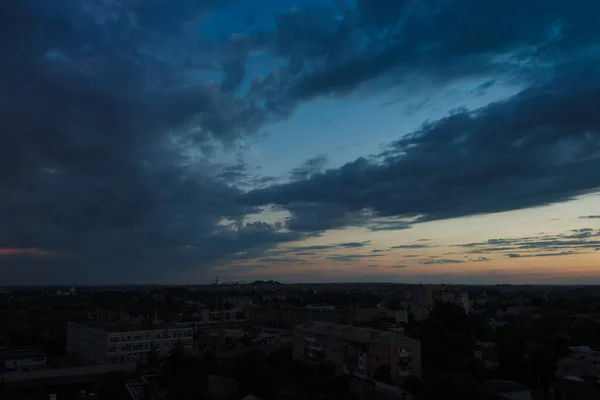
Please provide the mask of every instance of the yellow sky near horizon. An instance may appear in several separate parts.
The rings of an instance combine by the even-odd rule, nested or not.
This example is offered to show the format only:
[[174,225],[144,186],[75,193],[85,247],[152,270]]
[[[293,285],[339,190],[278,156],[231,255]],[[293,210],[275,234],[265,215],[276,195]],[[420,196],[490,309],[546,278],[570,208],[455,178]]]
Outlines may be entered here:
[[[456,245],[486,242],[491,239],[516,239],[530,237],[537,241],[570,234],[579,229],[593,229],[595,236],[600,234],[600,219],[586,219],[581,217],[600,214],[600,194],[590,194],[568,202],[521,210],[416,224],[409,229],[390,231],[371,231],[363,226],[327,231],[320,236],[280,246],[272,256],[267,253],[264,257],[296,259],[296,262],[265,262],[260,259],[245,260],[228,265],[223,270],[238,276],[261,279],[271,276],[287,281],[333,281],[376,280],[378,276],[383,280],[404,281],[408,282],[450,280],[474,282],[492,280],[501,280],[516,283],[544,283],[569,282],[577,278],[594,280],[600,283],[600,252],[592,248],[571,248],[567,246],[545,250],[541,248],[517,250],[523,257],[510,257],[506,254],[518,252],[511,250],[468,253],[474,249]],[[304,251],[312,254],[293,255],[293,248],[315,246],[332,246],[342,243],[371,241],[362,247],[337,247],[325,250]],[[416,246],[423,248],[410,248],[392,249],[393,246]],[[563,252],[574,252],[574,254],[538,256],[542,254],[557,254]],[[599,241],[600,236],[583,239]],[[358,256],[362,258],[343,260],[348,257]],[[244,268],[244,266],[255,266],[258,268]],[[491,246],[479,246],[484,250]],[[486,260],[477,262],[483,256]],[[341,258],[333,261],[330,257]]]

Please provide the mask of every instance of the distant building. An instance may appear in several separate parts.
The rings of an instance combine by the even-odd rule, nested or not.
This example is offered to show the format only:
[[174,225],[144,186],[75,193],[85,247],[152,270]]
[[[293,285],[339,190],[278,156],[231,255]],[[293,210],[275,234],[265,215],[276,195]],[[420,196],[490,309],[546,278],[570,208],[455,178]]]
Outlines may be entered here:
[[376,307],[378,308],[356,308],[354,311],[354,315],[353,322],[369,322],[374,320],[378,318],[388,318],[393,319],[395,323],[408,323],[408,312],[405,310],[392,310]]
[[570,375],[561,379],[553,385],[555,400],[596,400],[600,399],[600,384],[594,379],[584,379],[577,376]]
[[494,342],[487,342],[477,341],[475,347],[474,353],[474,357],[479,360],[484,367],[489,370],[495,370],[499,368],[499,364],[498,359],[496,345]]
[[441,302],[454,304],[463,309],[468,314],[471,308],[468,295],[466,292],[462,292],[451,290],[446,286],[442,285],[419,285],[412,288],[409,310],[413,315],[417,321],[425,319],[429,314],[435,303]]
[[422,320],[426,318],[433,307],[434,301],[433,294],[434,286],[430,285],[419,285],[412,288],[411,299],[409,310],[413,315],[416,321]]
[[335,306],[323,304],[309,304],[305,306],[305,308],[315,310],[324,310],[333,311],[337,308]]
[[222,311],[224,320],[229,322],[234,321],[241,321],[244,317],[243,310],[234,309],[228,310],[211,310],[207,308],[199,310],[197,314],[201,322],[216,322],[220,321]]
[[496,321],[495,319],[491,318],[489,318],[488,321],[489,326],[493,329],[496,330],[500,328],[503,328],[510,324],[507,323],[509,322],[503,321]]
[[578,352],[567,355],[559,359],[557,363],[557,374],[559,378],[564,378],[568,376],[573,376],[585,378],[593,377],[597,380],[600,379],[600,353],[595,351],[591,352],[586,351],[584,352]]
[[9,349],[4,351],[0,352],[0,371],[21,371],[21,372],[34,370],[42,368],[46,366],[47,359],[45,354],[31,351],[28,349],[11,350]]
[[470,305],[468,295],[466,292],[462,292],[447,290],[444,286],[441,289],[433,291],[433,297],[435,303],[440,302],[453,304],[461,308],[468,314],[470,311]]
[[68,354],[75,356],[79,361],[90,364],[108,364],[123,365],[144,362],[153,345],[159,356],[164,358],[179,341],[183,345],[184,349],[190,352],[193,348],[193,327],[179,327],[167,325],[156,326],[137,324],[127,324],[94,322],[78,323],[71,322],[68,324],[66,349]]
[[283,305],[275,304],[270,305],[245,307],[244,313],[244,319],[258,325],[291,329],[297,324],[310,321],[320,322],[341,323],[345,323],[350,324],[353,319],[353,314],[351,309],[345,310],[326,308],[294,307]]
[[388,368],[392,381],[397,384],[403,382],[409,375],[421,377],[421,351],[420,342],[397,333],[327,323],[307,322],[294,327],[294,359],[300,361],[333,364],[338,374],[348,374],[363,379],[374,379],[376,372],[380,368]]
[[232,308],[232,310],[239,313],[239,312],[243,312],[245,308],[253,305],[253,301],[251,297],[243,296],[237,296],[235,297],[228,297],[224,299],[224,304],[229,304]]
[[493,381],[489,381],[485,383],[483,388],[485,393],[489,396],[494,396],[499,399],[522,400],[532,400],[530,389],[524,384],[516,382],[499,380],[495,380]]

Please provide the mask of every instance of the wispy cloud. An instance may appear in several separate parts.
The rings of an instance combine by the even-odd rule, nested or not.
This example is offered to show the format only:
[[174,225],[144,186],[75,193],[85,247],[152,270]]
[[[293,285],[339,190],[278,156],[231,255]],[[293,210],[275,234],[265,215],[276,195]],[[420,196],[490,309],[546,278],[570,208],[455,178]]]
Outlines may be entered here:
[[497,238],[482,242],[476,242],[456,245],[456,246],[465,248],[469,254],[487,254],[502,253],[511,254],[514,259],[515,255],[523,255],[530,252],[535,257],[534,253],[547,254],[552,250],[560,253],[553,253],[561,256],[561,252],[585,251],[587,249],[594,249],[600,245],[600,229],[582,228],[565,232],[561,234],[545,235],[510,238]]
[[361,259],[377,257],[383,256],[380,254],[350,254],[348,255],[332,255],[327,257],[328,260],[335,261],[353,262]]
[[564,252],[554,253],[549,253],[529,254],[509,253],[505,255],[509,258],[521,258],[540,257],[547,257],[562,256],[566,256],[576,254],[578,253],[571,251],[562,251]]
[[336,246],[339,247],[343,247],[352,248],[359,247],[363,247],[371,243],[370,239],[366,241],[358,242],[351,242],[341,243]]
[[411,245],[402,245],[392,246],[391,249],[421,249],[434,247],[436,246],[433,246],[425,244],[413,244]]
[[265,263],[300,263],[304,264],[308,262],[307,261],[302,259],[291,257],[266,257],[258,259],[258,262]]
[[42,250],[37,248],[0,248],[0,257],[40,257],[38,258],[46,257],[51,258],[59,257],[59,254]]
[[429,259],[427,260],[421,260],[420,259],[419,264],[427,265],[442,264],[451,264],[462,263],[466,262],[464,260],[452,259]]

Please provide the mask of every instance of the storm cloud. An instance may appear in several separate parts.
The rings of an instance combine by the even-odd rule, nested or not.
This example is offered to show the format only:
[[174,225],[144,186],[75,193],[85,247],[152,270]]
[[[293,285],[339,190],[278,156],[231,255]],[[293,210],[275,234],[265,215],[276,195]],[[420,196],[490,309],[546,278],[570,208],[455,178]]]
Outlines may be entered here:
[[[275,259],[267,253],[279,245],[347,227],[363,227],[373,231],[407,229],[414,223],[537,206],[568,200],[600,187],[599,102],[598,60],[591,49],[598,41],[600,26],[596,20],[600,5],[590,1],[442,0],[358,1],[356,8],[342,1],[320,7],[301,7],[273,17],[265,29],[243,29],[233,26],[227,34],[206,35],[203,24],[234,0],[138,0],[61,2],[7,0],[0,3],[0,43],[4,54],[0,63],[0,223],[0,282],[126,282],[177,281],[183,271],[204,271],[237,259]],[[473,111],[458,111],[390,144],[374,158],[359,158],[339,168],[324,169],[329,155],[319,155],[289,173],[290,181],[279,185],[277,178],[257,176],[244,161],[245,141],[260,139],[267,124],[288,119],[299,106],[320,96],[361,95],[409,84],[412,76],[424,77],[431,85],[494,73],[530,87],[511,99]],[[249,222],[247,215],[260,213],[262,205],[274,205],[291,216],[281,223]],[[333,249],[361,247],[367,242],[336,243]],[[226,163],[214,155],[222,150],[236,160]],[[317,246],[297,246],[296,252],[319,250]],[[350,261],[358,258],[341,254],[331,261]],[[577,232],[571,241],[588,239],[585,232]]]
[[377,161],[360,158],[337,169],[313,175],[308,179],[256,190],[244,195],[248,205],[271,203],[282,205],[304,202],[326,209],[335,205],[339,211],[355,212],[369,210],[376,216],[417,216],[416,222],[427,221],[512,210],[566,201],[600,188],[600,176],[594,172],[600,168],[600,117],[596,110],[600,107],[600,82],[592,70],[583,67],[577,74],[553,81],[551,85],[544,85],[526,90],[512,98],[474,111],[460,111],[441,120],[424,124],[422,128],[388,145]]

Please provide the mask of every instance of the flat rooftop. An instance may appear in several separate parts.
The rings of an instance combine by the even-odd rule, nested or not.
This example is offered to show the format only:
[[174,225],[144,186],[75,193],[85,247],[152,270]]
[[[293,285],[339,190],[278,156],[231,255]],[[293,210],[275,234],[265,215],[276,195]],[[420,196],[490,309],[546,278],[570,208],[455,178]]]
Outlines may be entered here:
[[135,365],[125,365],[121,366],[113,365],[96,365],[94,366],[89,366],[73,367],[50,369],[44,369],[31,371],[17,372],[7,372],[3,374],[3,378],[4,382],[11,382],[26,381],[42,379],[56,379],[72,377],[77,377],[108,373],[116,371],[125,372],[135,371]]
[[154,324],[134,322],[132,323],[114,322],[84,321],[82,322],[71,322],[72,325],[77,325],[100,330],[111,333],[141,331],[159,331],[172,330],[193,329],[190,327],[186,327],[169,324]]
[[296,329],[317,335],[334,336],[343,338],[350,341],[361,342],[374,342],[382,344],[403,343],[411,342],[415,343],[419,342],[396,332],[384,331],[368,328],[357,327],[320,322],[306,322],[296,326]]
[[0,361],[14,360],[21,359],[42,358],[46,359],[46,354],[40,352],[30,351],[15,351],[11,352],[0,352]]

